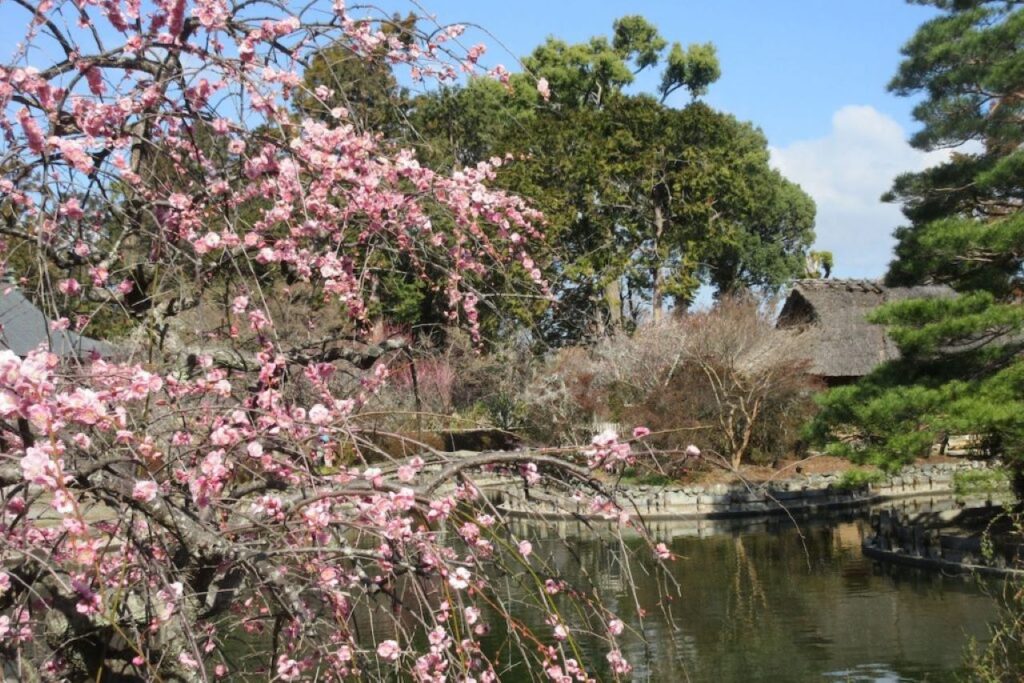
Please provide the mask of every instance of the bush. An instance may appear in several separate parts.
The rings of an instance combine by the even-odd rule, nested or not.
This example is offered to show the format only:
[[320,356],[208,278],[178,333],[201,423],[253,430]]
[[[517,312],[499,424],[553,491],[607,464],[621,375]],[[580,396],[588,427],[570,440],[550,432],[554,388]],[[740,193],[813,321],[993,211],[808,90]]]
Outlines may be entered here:
[[869,470],[852,469],[843,473],[838,482],[834,485],[836,489],[847,491],[862,489],[870,485],[880,483],[886,478],[882,472]]
[[957,496],[982,495],[1010,491],[1010,480],[1009,473],[1003,469],[989,469],[987,470],[971,470],[955,473],[953,477],[953,489]]
[[595,365],[588,351],[578,347],[570,347],[560,351],[540,364],[525,387],[522,396],[524,408],[524,436],[532,442],[553,445],[578,445],[588,442],[593,433],[592,424],[604,414],[600,399],[595,393]]
[[465,332],[453,328],[446,331],[444,343],[433,344],[426,340],[419,340],[414,347],[390,363],[390,383],[374,397],[375,405],[386,423],[379,426],[395,429],[442,430],[475,427],[490,427],[514,432],[523,426],[525,409],[520,397],[532,364],[529,348],[525,344],[513,341],[483,349],[474,344]]
[[817,385],[808,375],[792,338],[774,330],[770,307],[749,299],[726,299],[712,309],[639,327],[632,335],[616,334],[588,349],[574,348],[561,351],[539,372],[523,397],[535,417],[529,422],[535,436],[563,443],[578,443],[594,422],[647,426],[654,432],[648,442],[663,451],[682,451],[691,442],[734,469],[742,462],[767,462],[785,456],[799,448],[800,426],[813,412],[812,394]]

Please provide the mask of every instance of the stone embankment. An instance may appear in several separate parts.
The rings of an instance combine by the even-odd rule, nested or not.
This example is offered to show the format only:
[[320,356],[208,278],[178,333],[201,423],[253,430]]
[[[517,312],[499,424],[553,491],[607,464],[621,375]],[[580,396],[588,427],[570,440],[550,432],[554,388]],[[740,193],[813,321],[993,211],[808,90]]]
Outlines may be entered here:
[[862,548],[865,555],[877,560],[954,573],[1024,576],[1024,570],[1018,568],[1024,558],[1024,542],[1008,517],[996,506],[921,512],[911,512],[899,510],[880,510],[872,515],[870,524],[873,533],[865,539]]
[[[864,506],[898,499],[916,497],[951,498],[954,494],[954,478],[958,473],[997,467],[999,462],[963,461],[965,462],[911,465],[877,483],[847,488],[843,485],[843,473],[813,474],[763,482],[740,482],[732,484],[663,486],[631,485],[618,487],[618,498],[626,511],[640,515],[646,520],[720,519],[785,514],[812,514],[818,511]],[[560,493],[531,490],[530,501],[525,501],[521,490],[503,486],[499,491],[499,506],[512,515],[542,516],[551,519],[578,519],[592,516],[586,505],[575,501]]]

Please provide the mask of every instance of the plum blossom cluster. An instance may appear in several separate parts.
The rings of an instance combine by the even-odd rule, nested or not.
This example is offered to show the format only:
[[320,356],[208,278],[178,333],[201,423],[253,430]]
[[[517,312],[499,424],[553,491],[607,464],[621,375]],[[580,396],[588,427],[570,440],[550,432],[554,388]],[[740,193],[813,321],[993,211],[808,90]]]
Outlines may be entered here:
[[[482,643],[493,617],[511,622],[488,583],[489,571],[502,562],[514,569],[540,560],[530,540],[510,537],[466,475],[471,464],[434,457],[370,463],[359,412],[389,378],[387,363],[355,356],[370,340],[373,293],[398,262],[446,302],[449,317],[479,335],[480,284],[499,273],[544,290],[531,250],[541,238],[542,217],[521,199],[491,187],[502,158],[442,175],[422,166],[411,151],[392,148],[377,134],[359,131],[341,107],[327,120],[302,119],[290,106],[310,54],[334,40],[412,69],[415,78],[452,79],[462,70],[480,72],[481,47],[458,53],[461,27],[397,36],[377,22],[351,17],[344,3],[229,3],[224,0],[48,0],[16,4],[29,31],[0,72],[0,131],[4,139],[0,202],[5,218],[0,255],[11,268],[24,251],[46,266],[32,294],[58,314],[52,331],[89,333],[101,314],[119,315],[131,334],[112,358],[61,356],[42,347],[22,356],[0,350],[0,660],[20,680],[200,680],[270,676],[282,681],[387,678],[399,671],[416,681],[497,680],[497,669]],[[282,293],[300,289],[342,321],[331,338],[313,341],[280,325],[265,283],[275,278]],[[526,661],[556,680],[592,678],[585,664],[568,657],[574,630],[559,621],[549,633],[533,634],[517,623]],[[629,447],[608,434],[592,444],[594,467],[629,461]],[[518,572],[536,578],[539,609],[549,609],[552,595],[573,595],[562,577]],[[244,655],[227,651],[231,640],[262,644]],[[537,482],[543,475],[524,453],[519,464]],[[629,669],[617,653],[607,661],[617,674]]]
[[630,443],[626,441],[620,441],[618,433],[610,429],[601,432],[593,437],[590,446],[583,451],[589,467],[593,469],[603,469],[611,471],[621,466],[634,464],[635,458]]

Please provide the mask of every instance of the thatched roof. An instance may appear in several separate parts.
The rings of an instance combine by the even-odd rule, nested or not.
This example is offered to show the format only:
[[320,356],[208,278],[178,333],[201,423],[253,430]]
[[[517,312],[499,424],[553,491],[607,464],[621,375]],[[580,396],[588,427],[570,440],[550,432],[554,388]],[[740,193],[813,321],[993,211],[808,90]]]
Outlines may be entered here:
[[867,322],[867,314],[884,303],[914,298],[955,297],[955,292],[947,286],[923,286],[903,288],[889,288],[873,280],[851,280],[809,279],[796,281],[784,305],[777,322],[777,328],[792,331],[806,352],[806,356],[811,362],[810,373],[825,378],[851,378],[866,375],[882,362],[898,358],[899,350],[881,326]]
[[49,321],[45,314],[21,293],[18,289],[8,285],[0,284],[0,348],[9,349],[19,356],[24,356],[41,345],[48,347],[57,356],[85,358],[94,353],[103,356],[110,356],[115,350],[110,344],[83,336],[69,330],[51,330]]

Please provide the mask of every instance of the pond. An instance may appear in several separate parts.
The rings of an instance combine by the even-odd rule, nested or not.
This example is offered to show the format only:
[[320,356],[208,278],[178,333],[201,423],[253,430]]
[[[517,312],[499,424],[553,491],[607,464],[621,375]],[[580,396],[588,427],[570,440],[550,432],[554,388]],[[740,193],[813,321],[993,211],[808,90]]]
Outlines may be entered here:
[[[671,565],[679,596],[667,601],[662,580],[641,570],[625,573],[619,560],[631,546],[601,537],[577,523],[551,523],[540,529],[531,525],[530,536],[543,538],[534,546],[567,576],[588,568],[605,603],[620,615],[633,635],[624,641],[623,651],[634,666],[633,681],[715,681],[956,681],[966,647],[972,638],[984,641],[998,608],[994,596],[1002,584],[880,565],[862,556],[860,546],[868,529],[866,514],[851,514],[825,522],[793,522],[780,519],[752,528],[730,528],[721,522],[705,526],[660,524],[653,529],[656,539],[665,541],[678,558]],[[580,642],[584,661],[605,663],[597,640]],[[546,628],[537,612],[524,608],[515,616],[542,632]],[[498,653],[507,635],[499,624],[489,638],[491,647]],[[530,680],[510,662],[513,670],[503,674],[502,680]],[[612,677],[606,670],[596,672],[602,680]],[[637,607],[648,612],[642,621]]]

